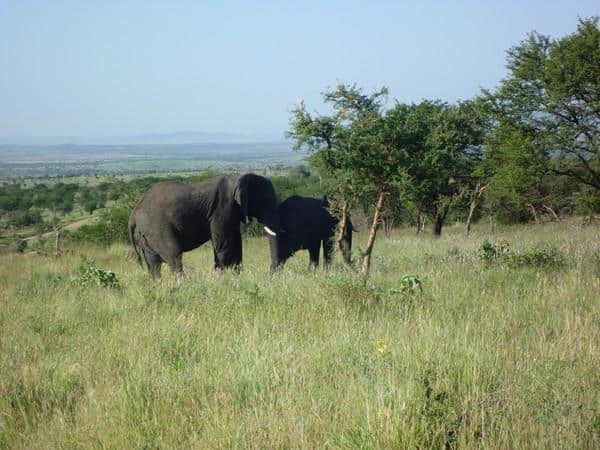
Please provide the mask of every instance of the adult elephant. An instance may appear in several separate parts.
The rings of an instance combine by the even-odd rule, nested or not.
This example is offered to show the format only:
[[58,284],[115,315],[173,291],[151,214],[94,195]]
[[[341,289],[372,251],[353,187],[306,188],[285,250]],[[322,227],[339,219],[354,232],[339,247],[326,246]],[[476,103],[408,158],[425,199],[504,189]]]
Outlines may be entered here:
[[[284,265],[287,259],[291,257],[297,250],[306,249],[309,253],[309,265],[316,268],[319,263],[320,249],[322,245],[326,267],[331,263],[333,248],[333,239],[338,221],[329,211],[329,203],[326,197],[318,197],[314,198],[297,196],[291,196],[279,205],[279,212],[281,231],[276,238],[278,251],[276,268]],[[342,241],[343,251],[350,253],[352,244],[352,224],[349,219]]]
[[[215,269],[238,267],[242,261],[242,242],[239,224],[243,221],[248,223],[249,217],[254,217],[263,224],[265,229],[273,238],[269,240],[270,245],[276,245],[276,233],[279,228],[278,200],[272,184],[268,179],[249,173],[237,176],[223,176],[206,182],[194,183],[183,183],[167,182],[158,184],[149,189],[132,212],[129,219],[129,237],[141,264],[145,261],[152,278],[160,277],[161,263],[166,262],[172,271],[178,274],[182,274],[182,253],[198,247],[209,240],[213,243]],[[271,255],[277,254],[276,249],[271,249]]]

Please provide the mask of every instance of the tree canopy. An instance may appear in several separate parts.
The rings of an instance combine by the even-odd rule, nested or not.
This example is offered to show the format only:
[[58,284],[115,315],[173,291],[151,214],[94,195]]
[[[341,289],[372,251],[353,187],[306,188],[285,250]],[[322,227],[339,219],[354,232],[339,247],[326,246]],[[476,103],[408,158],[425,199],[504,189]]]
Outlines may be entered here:
[[556,174],[571,177],[584,184],[600,190],[600,31],[598,27],[598,18],[581,20],[575,33],[559,39],[555,39],[533,32],[522,42],[508,51],[507,64],[509,75],[494,92],[484,91],[484,96],[502,134],[509,127],[526,136],[529,143],[537,148],[535,154]]
[[385,109],[384,104],[388,94],[387,87],[366,95],[356,86],[341,85],[323,94],[324,100],[332,106],[334,114],[314,116],[307,112],[303,102],[293,111],[288,136],[294,139],[296,148],[306,147],[312,154],[313,163],[331,180],[337,194],[347,203],[366,193],[373,194],[374,210],[367,247],[363,255],[363,272],[368,272],[371,252],[386,200],[392,191],[399,192],[414,200],[422,210],[436,217],[435,233],[439,235],[452,198],[471,177],[474,162],[480,158],[481,124],[471,103],[451,105],[438,101],[423,101],[418,104],[405,104],[396,102],[394,107]]

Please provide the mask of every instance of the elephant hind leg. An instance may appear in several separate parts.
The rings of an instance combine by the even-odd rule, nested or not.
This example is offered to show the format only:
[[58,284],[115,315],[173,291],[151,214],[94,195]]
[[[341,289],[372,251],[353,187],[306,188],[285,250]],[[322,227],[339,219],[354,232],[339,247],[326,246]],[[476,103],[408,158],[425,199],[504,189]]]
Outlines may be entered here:
[[167,263],[172,273],[176,274],[179,278],[183,276],[182,254],[178,254],[167,259]]
[[161,261],[167,263],[172,272],[178,276],[183,274],[182,259],[182,251],[177,237],[172,229],[168,228],[161,229],[160,235],[153,240],[153,251]]
[[143,247],[142,252],[143,258],[146,263],[147,267],[152,278],[156,279],[160,278],[161,267],[163,260],[158,254],[151,249],[147,247]]

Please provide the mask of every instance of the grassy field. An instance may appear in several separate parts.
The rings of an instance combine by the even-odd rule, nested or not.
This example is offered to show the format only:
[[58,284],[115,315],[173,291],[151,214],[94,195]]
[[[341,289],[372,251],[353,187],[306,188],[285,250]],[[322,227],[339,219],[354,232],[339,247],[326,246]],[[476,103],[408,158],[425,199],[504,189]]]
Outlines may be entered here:
[[[183,257],[188,277],[179,283],[165,267],[163,281],[153,282],[133,260],[128,246],[78,248],[60,257],[12,254],[0,255],[0,448],[507,448],[600,448],[600,229],[573,222],[491,229],[481,224],[468,240],[460,227],[449,227],[442,238],[416,237],[412,230],[398,231],[376,243],[371,277],[367,281],[351,275],[338,264],[328,272],[308,270],[308,255],[301,251],[276,276],[269,275],[267,239],[250,239],[245,242],[243,273],[217,276],[212,271],[212,251],[209,244]],[[112,288],[73,282],[84,255],[92,266],[116,272],[120,287]],[[512,257],[479,257],[485,238],[493,244],[508,240]],[[354,241],[363,246],[367,236],[359,234]]]

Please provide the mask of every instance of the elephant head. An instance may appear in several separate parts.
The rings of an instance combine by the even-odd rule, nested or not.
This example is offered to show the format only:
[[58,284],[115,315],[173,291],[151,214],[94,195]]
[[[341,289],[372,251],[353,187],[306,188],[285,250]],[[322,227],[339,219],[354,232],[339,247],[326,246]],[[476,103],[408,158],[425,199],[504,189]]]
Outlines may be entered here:
[[240,176],[234,188],[234,200],[239,205],[242,223],[249,223],[249,217],[253,217],[263,224],[265,231],[271,236],[275,236],[280,227],[277,195],[271,182],[267,178],[250,173]]
[[240,176],[234,190],[234,200],[240,206],[241,221],[247,224],[249,221],[249,217],[255,217],[263,226],[265,231],[268,235],[272,267],[278,264],[279,255],[279,241],[277,235],[280,230],[280,219],[278,207],[278,199],[274,188],[271,182],[264,177],[249,173]]
[[[319,262],[320,247],[322,246],[326,266],[330,264],[334,247],[335,231],[339,220],[329,212],[329,203],[326,197],[304,197],[295,195],[288,198],[279,205],[279,209],[281,229],[277,237],[278,249],[278,255],[272,255],[272,271],[282,266],[296,251],[304,249],[309,251],[310,266],[317,266]],[[342,250],[345,255],[350,253],[352,244],[352,224],[348,216],[347,226],[342,239]]]

